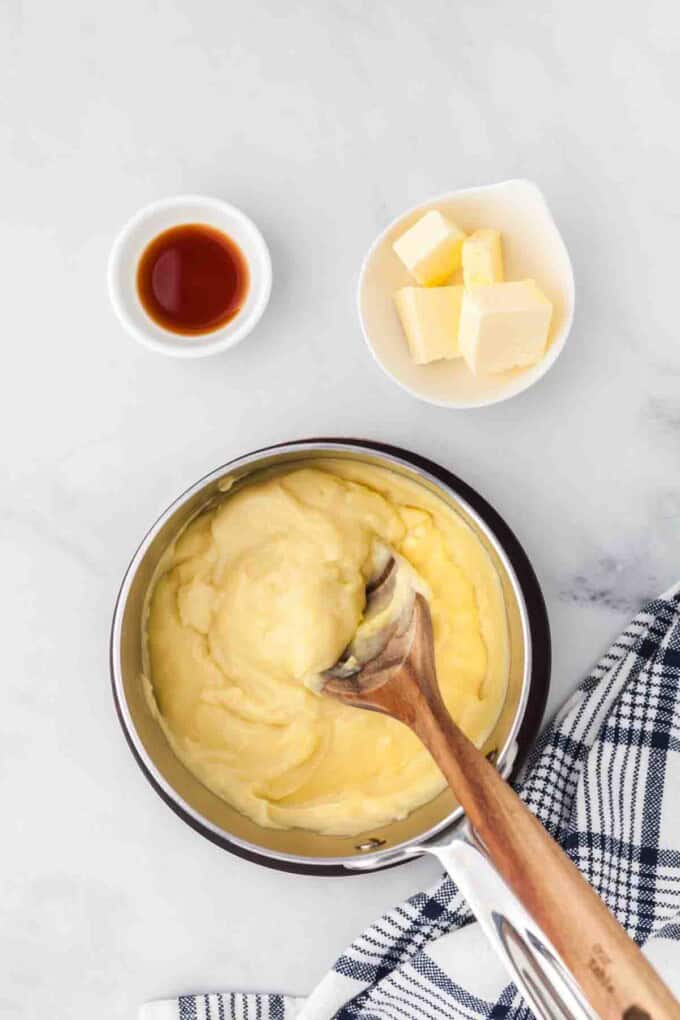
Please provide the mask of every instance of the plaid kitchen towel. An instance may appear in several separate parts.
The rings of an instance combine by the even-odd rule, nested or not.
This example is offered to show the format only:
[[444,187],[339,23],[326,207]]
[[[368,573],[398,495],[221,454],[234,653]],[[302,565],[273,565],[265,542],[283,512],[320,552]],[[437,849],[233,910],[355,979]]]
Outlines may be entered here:
[[[518,784],[523,799],[566,850],[676,994],[680,997],[680,584],[640,612],[566,704],[538,744]],[[430,890],[416,895],[387,914],[355,940],[309,998],[233,993],[185,996],[144,1005],[139,1020],[381,1020],[431,1020],[469,1018],[528,1020],[532,1015],[508,978],[452,881],[446,877]]]

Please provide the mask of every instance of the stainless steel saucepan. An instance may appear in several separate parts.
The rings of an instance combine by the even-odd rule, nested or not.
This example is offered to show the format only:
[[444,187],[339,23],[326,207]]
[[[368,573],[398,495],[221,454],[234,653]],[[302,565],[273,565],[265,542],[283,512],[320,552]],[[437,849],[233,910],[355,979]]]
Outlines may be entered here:
[[[161,515],[140,544],[125,575],[114,612],[111,641],[111,669],[115,703],[126,738],[141,769],[161,797],[189,825],[225,849],[263,865],[290,872],[345,876],[398,864],[424,853],[435,853],[462,889],[523,991],[533,984],[542,994],[530,996],[536,1010],[547,1016],[583,1016],[558,963],[541,952],[541,939],[493,869],[465,823],[464,815],[449,789],[402,820],[356,837],[327,836],[301,830],[279,831],[258,826],[204,787],[175,756],[149,709],[142,685],[143,616],[146,598],[163,552],[192,518],[244,484],[273,469],[289,469],[321,457],[348,458],[391,469],[436,493],[469,524],[490,556],[503,588],[510,641],[510,671],[507,697],[499,719],[484,748],[504,777],[512,776],[537,734],[547,697],[550,666],[550,634],[544,602],[536,577],[517,539],[494,509],[466,484],[445,469],[408,451],[361,440],[325,439],[293,442],[260,450],[227,463],[193,485]],[[550,1003],[560,1000],[563,1011],[541,1010],[541,996]]]

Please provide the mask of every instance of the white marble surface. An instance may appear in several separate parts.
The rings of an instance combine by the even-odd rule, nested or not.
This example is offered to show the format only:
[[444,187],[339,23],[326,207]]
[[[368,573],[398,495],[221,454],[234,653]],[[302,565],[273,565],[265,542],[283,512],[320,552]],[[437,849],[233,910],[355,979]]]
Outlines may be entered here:
[[[267,442],[318,433],[368,436],[407,445],[452,467],[496,504],[524,542],[544,587],[554,631],[553,706],[564,696],[641,602],[680,576],[680,343],[678,338],[679,10],[671,0],[640,4],[460,2],[220,2],[120,0],[115,4],[6,0],[0,7],[0,262],[2,285],[2,561],[3,675],[0,716],[1,847],[0,1014],[5,1020],[129,1019],[143,998],[182,991],[239,987],[307,991],[354,933],[384,908],[436,877],[436,866],[422,862],[382,875],[345,882],[284,876],[238,861],[196,836],[165,808],[137,771],[115,721],[107,674],[107,636],[113,600],[125,563],[148,523],[186,484],[233,455]],[[572,255],[577,279],[577,321],[561,361],[541,384],[516,400],[484,411],[452,412],[417,403],[379,374],[359,337],[353,293],[361,256],[376,231],[403,208],[438,191],[512,176],[534,177],[549,198]],[[214,193],[240,205],[257,220],[271,244],[275,280],[271,308],[250,342],[212,361],[177,363],[142,350],[123,334],[107,303],[104,270],[111,238],[128,215],[156,196],[183,191]]]

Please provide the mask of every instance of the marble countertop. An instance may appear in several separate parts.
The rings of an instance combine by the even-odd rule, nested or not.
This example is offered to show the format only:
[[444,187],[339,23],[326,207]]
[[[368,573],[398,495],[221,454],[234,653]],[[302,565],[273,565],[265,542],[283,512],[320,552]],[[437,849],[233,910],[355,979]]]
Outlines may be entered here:
[[[680,176],[680,138],[676,130],[680,13],[670,0],[643,5],[546,3],[508,8],[503,3],[309,2],[194,3],[120,0],[115,5],[17,0],[0,6],[0,264],[2,272],[2,612],[5,637],[0,722],[0,778],[4,810],[0,926],[0,1013],[5,1020],[132,1018],[140,1000],[182,991],[237,987],[306,993],[356,932],[394,902],[434,880],[438,868],[427,861],[350,882],[286,876],[237,860],[195,835],[166,808],[141,777],[118,730],[108,684],[107,641],[113,601],[126,562],[149,522],[185,485],[237,453],[277,440],[322,433],[368,437],[408,446],[452,468],[495,504],[524,543],[544,588],[555,638],[551,707],[560,703],[639,605],[680,576],[680,346],[677,333],[677,182]],[[360,259],[376,232],[403,208],[444,190],[513,177],[533,177],[545,192],[569,247],[577,280],[577,318],[563,357],[540,385],[507,404],[472,413],[441,410],[411,399],[377,371],[360,337],[353,298]],[[216,359],[178,363],[139,348],[114,321],[105,290],[105,265],[112,237],[136,207],[177,191],[213,193],[239,205],[259,223],[272,249],[275,283],[270,307],[251,341]]]

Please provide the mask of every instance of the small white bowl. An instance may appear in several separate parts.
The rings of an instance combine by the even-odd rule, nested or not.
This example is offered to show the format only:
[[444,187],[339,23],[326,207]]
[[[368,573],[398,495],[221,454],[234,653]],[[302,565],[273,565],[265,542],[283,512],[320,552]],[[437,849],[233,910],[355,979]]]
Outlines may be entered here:
[[[108,286],[110,298],[117,316],[130,334],[143,345],[157,352],[180,358],[195,358],[214,354],[234,346],[251,332],[261,317],[269,301],[272,280],[271,259],[266,242],[252,220],[234,206],[215,198],[189,195],[173,197],[157,201],[141,209],[125,226],[114,243],[108,264]],[[172,227],[191,223],[206,224],[226,234],[235,241],[247,261],[249,272],[249,287],[244,304],[236,316],[222,327],[202,335],[180,335],[167,330],[152,320],[142,306],[138,293],[136,279],[139,260],[148,243],[162,232]]]
[[[574,283],[572,266],[566,247],[542,193],[534,183],[526,180],[512,180],[502,183],[447,193],[411,209],[394,220],[372,245],[362,265],[358,286],[358,312],[365,340],[380,367],[407,392],[432,404],[460,409],[487,406],[517,395],[535,383],[552,367],[564,346],[572,324],[574,312]],[[506,280],[534,278],[554,304],[548,349],[539,362],[528,368],[501,374],[476,377],[461,359],[440,361],[418,366],[411,359],[394,302],[394,291],[414,282],[392,249],[392,243],[425,212],[436,207],[467,232],[483,227],[500,229],[503,243]]]

